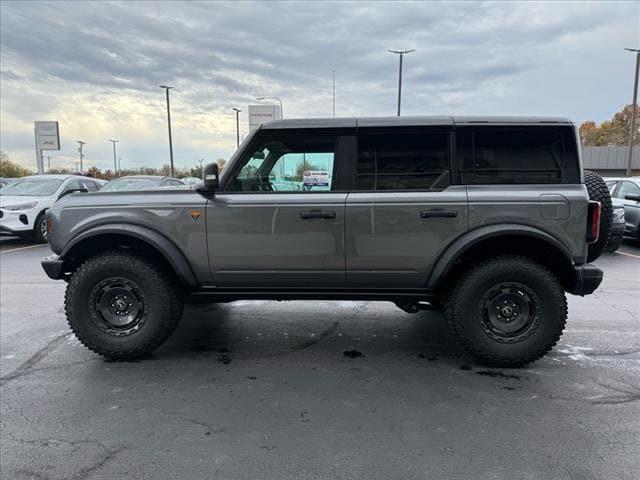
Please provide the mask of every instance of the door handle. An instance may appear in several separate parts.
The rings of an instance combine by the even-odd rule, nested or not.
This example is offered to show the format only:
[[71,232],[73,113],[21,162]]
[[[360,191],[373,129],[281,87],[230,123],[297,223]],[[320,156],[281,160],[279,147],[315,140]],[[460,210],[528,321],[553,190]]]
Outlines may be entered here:
[[304,211],[300,212],[300,219],[314,219],[318,218],[323,219],[336,219],[336,212],[334,211],[310,210],[312,211]]
[[420,218],[452,218],[457,217],[457,211],[453,210],[439,210],[436,209],[432,210],[424,210],[420,212]]

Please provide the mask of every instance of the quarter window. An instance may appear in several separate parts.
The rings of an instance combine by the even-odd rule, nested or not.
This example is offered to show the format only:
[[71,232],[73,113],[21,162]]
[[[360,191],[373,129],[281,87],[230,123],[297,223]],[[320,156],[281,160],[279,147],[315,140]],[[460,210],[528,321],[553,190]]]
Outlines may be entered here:
[[316,192],[329,191],[334,188],[334,163],[337,137],[331,136],[318,136],[288,135],[290,136],[268,137],[258,138],[251,148],[251,154],[243,163],[241,168],[235,173],[227,190],[238,192],[254,192],[261,191],[284,192]]
[[463,184],[521,184],[577,182],[577,154],[569,136],[560,128],[550,128],[533,126],[528,128],[508,127],[494,127],[462,128],[457,131],[457,146],[458,156],[461,161],[460,177]]
[[424,132],[426,133],[396,134],[378,134],[360,135],[358,139],[357,190],[420,190],[441,189],[447,187],[450,182],[449,159],[449,134],[445,132]]

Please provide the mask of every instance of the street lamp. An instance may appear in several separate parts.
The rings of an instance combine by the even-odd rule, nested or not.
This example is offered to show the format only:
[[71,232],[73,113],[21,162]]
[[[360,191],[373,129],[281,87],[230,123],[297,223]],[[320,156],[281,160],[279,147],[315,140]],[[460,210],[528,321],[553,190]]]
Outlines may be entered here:
[[118,175],[117,161],[116,152],[116,143],[118,143],[120,141],[118,140],[109,139],[108,141],[112,142],[113,146],[113,150],[114,170],[114,176],[117,177]]
[[630,132],[628,156],[626,170],[626,176],[631,177],[632,159],[634,143],[637,99],[638,89],[638,80],[640,68],[640,49],[625,48],[625,50],[636,53],[636,63],[634,84],[633,91],[632,111]]
[[389,53],[398,54],[399,56],[399,70],[398,93],[398,97],[397,116],[400,116],[401,110],[401,100],[402,78],[403,56],[406,54],[416,51],[412,49],[413,50],[388,50]]
[[278,101],[280,105],[281,109],[281,118],[284,118],[283,109],[283,103],[281,99],[279,97],[275,96],[264,96],[260,97],[257,97],[256,100],[261,101],[267,100],[269,99]]
[[167,114],[168,124],[169,145],[170,151],[170,163],[171,177],[174,177],[174,164],[172,144],[171,121],[170,113],[170,109],[169,90],[175,87],[163,85],[159,87],[165,89],[166,93]]
[[236,131],[237,143],[237,147],[239,147],[240,140],[239,131],[239,114],[241,111],[241,110],[235,107],[233,107],[232,110],[234,110],[236,115]]

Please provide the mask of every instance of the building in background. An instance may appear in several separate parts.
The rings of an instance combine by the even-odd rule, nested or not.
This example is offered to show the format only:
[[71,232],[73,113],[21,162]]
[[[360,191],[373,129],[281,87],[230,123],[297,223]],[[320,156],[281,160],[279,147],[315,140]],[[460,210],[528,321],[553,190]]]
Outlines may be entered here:
[[261,125],[268,122],[282,119],[282,110],[280,105],[276,104],[260,104],[258,105],[248,105],[248,109],[249,131],[253,131]]
[[[594,171],[603,176],[610,177],[625,176],[629,147],[625,146],[612,145],[610,146],[582,146],[582,156],[583,168]],[[633,177],[640,175],[640,145],[634,147],[631,169]]]

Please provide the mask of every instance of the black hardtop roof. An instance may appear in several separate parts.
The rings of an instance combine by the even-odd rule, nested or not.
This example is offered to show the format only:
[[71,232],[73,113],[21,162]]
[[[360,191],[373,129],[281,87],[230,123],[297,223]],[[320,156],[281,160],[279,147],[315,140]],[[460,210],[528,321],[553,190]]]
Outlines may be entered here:
[[404,126],[447,126],[477,124],[510,125],[516,124],[525,125],[556,124],[574,125],[570,119],[562,117],[535,117],[513,116],[393,116],[389,117],[311,118],[277,120],[263,124],[261,128],[265,130],[331,128],[354,128]]

